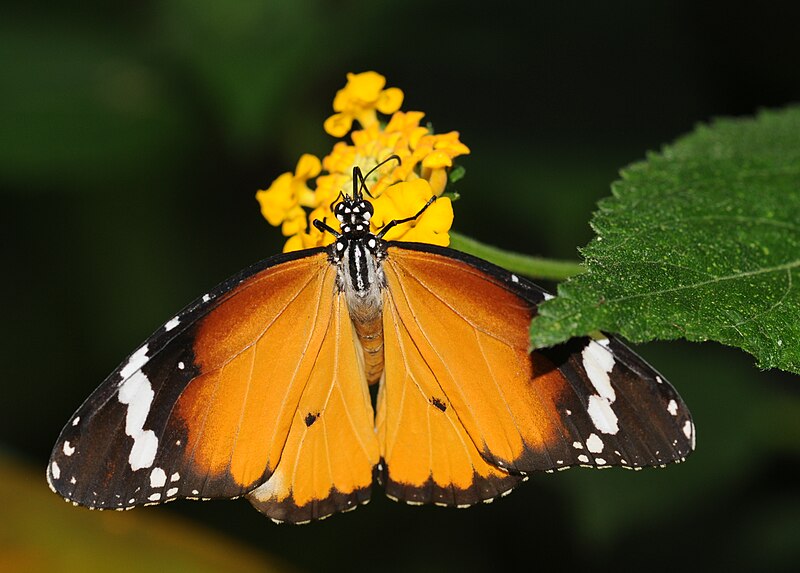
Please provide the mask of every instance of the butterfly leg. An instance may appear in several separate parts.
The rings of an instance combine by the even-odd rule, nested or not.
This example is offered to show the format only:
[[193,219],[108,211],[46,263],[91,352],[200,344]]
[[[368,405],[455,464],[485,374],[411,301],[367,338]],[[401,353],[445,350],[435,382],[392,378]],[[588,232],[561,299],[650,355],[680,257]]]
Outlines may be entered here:
[[328,225],[323,218],[323,220],[316,219],[312,222],[316,228],[322,232],[327,232],[333,235],[337,238],[339,238],[343,235]]
[[415,215],[402,219],[396,219],[391,221],[385,225],[377,235],[377,239],[382,239],[385,234],[394,227],[399,224],[405,223],[416,219],[421,216],[424,211],[437,199],[437,195],[433,195],[419,211]]

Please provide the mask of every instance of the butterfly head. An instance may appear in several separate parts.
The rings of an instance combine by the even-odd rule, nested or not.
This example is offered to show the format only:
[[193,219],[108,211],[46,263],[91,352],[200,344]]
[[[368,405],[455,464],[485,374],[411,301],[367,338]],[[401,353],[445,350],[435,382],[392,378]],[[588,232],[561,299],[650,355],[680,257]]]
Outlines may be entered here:
[[[358,166],[353,167],[353,192],[351,197],[340,191],[339,197],[332,203],[331,208],[340,225],[341,232],[335,230],[326,224],[324,220],[315,220],[313,224],[321,231],[330,233],[335,236],[336,240],[332,248],[332,258],[337,261],[341,260],[350,245],[355,242],[378,258],[382,257],[384,253],[382,237],[385,233],[397,224],[414,219],[420,215],[422,210],[416,215],[407,219],[390,221],[378,234],[373,234],[370,229],[370,221],[374,213],[374,208],[371,202],[365,198],[365,194],[372,198],[366,180],[372,173],[390,161],[401,161],[398,156],[394,155],[381,162],[364,175]],[[434,197],[427,203],[425,208],[433,201]]]
[[334,252],[338,259],[343,254],[352,242],[362,243],[370,252],[377,255],[381,241],[370,231],[370,220],[374,212],[372,203],[359,194],[352,198],[345,195],[341,195],[341,200],[334,206],[334,213],[340,224],[341,232],[336,234],[337,238],[334,244]]
[[334,208],[334,213],[340,224],[342,234],[349,236],[352,238],[362,237],[369,233],[370,220],[374,212],[371,202],[365,199],[360,194],[352,198],[345,196]]

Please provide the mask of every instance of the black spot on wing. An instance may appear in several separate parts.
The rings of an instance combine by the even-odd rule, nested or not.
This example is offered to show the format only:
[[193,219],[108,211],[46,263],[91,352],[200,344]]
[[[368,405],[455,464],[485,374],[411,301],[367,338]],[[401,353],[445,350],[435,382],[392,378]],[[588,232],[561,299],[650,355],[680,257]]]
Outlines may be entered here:
[[432,397],[430,401],[431,404],[442,412],[446,411],[447,407],[444,401],[436,397]]
[[318,418],[320,414],[318,413],[310,413],[310,412],[305,416],[304,421],[307,427],[309,427],[313,425]]

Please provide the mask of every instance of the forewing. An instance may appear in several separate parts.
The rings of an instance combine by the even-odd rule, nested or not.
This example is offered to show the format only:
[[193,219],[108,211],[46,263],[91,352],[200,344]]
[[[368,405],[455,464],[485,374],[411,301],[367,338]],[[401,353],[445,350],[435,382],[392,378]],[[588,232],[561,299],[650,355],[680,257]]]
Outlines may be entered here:
[[[528,281],[485,262],[445,248],[395,242],[390,244],[384,264],[387,285],[384,301],[385,333],[396,332],[401,352],[393,352],[387,341],[385,378],[377,413],[388,489],[403,499],[431,498],[429,482],[461,493],[467,481],[456,478],[451,466],[442,467],[441,456],[454,455],[474,447],[488,465],[510,475],[564,468],[572,465],[641,467],[682,460],[693,447],[693,426],[687,409],[672,387],[619,341],[577,339],[562,347],[529,353],[528,329],[538,303],[544,300],[544,292]],[[419,438],[423,421],[437,417],[447,420],[438,442],[428,444]],[[466,487],[470,501],[492,498],[492,490],[477,477]],[[493,476],[490,480],[498,491],[514,486]],[[489,475],[485,469],[475,473],[483,478]]]
[[[46,475],[52,488],[68,500],[88,507],[120,509],[179,498],[232,498],[251,491],[271,476],[280,463],[292,426],[319,393],[318,355],[325,350],[328,330],[339,312],[335,294],[335,272],[322,249],[295,255],[277,257],[261,263],[228,280],[169,321],[107,378],[67,423],[53,451]],[[369,419],[372,410],[362,411],[360,417]]]

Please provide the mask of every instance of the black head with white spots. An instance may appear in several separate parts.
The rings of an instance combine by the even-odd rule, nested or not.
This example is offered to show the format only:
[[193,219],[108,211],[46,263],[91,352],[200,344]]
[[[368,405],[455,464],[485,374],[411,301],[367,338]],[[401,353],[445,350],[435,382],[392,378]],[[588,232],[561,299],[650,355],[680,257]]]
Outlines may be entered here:
[[342,200],[334,206],[334,213],[340,224],[342,234],[354,238],[361,238],[368,234],[370,229],[370,220],[374,212],[374,208],[370,202],[362,197],[358,196],[351,198],[344,196]]
[[359,252],[355,255],[357,261],[368,252],[378,259],[382,258],[385,253],[384,242],[382,238],[386,231],[402,221],[393,221],[386,225],[377,235],[371,232],[370,225],[374,212],[373,204],[365,196],[372,197],[365,180],[375,171],[390,161],[400,162],[399,156],[391,156],[374,167],[365,175],[357,165],[353,167],[353,190],[350,196],[341,191],[338,198],[330,207],[339,224],[340,232],[328,225],[324,220],[313,220],[314,226],[324,233],[329,233],[335,236],[336,240],[330,248],[331,259],[337,263],[341,262],[349,250]]
[[334,213],[340,224],[341,231],[333,245],[333,257],[340,260],[350,244],[357,243],[377,257],[381,252],[381,241],[370,229],[370,220],[374,212],[371,202],[360,196],[355,198],[343,196],[341,201],[334,206]]

